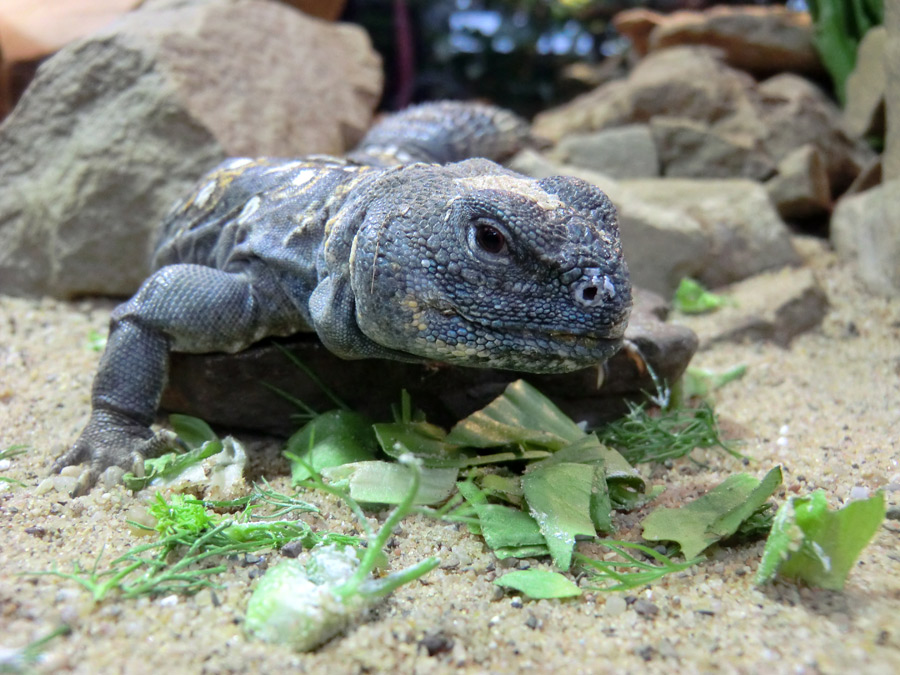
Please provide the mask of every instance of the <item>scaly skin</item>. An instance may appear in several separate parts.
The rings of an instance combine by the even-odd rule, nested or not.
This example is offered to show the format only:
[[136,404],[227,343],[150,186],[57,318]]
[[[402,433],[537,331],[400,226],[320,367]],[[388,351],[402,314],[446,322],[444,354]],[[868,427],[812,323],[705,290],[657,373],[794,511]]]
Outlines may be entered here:
[[[512,115],[486,105],[441,104],[410,109],[376,126],[350,161],[332,158],[230,160],[208,175],[168,217],[153,261],[155,271],[133,298],[113,311],[108,345],[94,383],[90,421],[72,448],[55,462],[54,470],[89,459],[75,492],[88,491],[102,471],[113,465],[141,472],[143,459],[172,445],[172,434],[150,430],[163,391],[170,352],[238,352],[263,338],[313,330],[331,351],[346,359],[370,358],[439,362],[540,373],[569,371],[603,362],[620,347],[631,305],[631,290],[619,240],[615,210],[601,190],[573,177],[530,179],[482,158],[446,164],[400,163],[422,158],[452,161],[485,147],[496,155],[508,154],[519,143],[523,127]],[[477,130],[456,132],[453,123],[458,118]],[[393,146],[384,145],[390,134],[398,135]]]

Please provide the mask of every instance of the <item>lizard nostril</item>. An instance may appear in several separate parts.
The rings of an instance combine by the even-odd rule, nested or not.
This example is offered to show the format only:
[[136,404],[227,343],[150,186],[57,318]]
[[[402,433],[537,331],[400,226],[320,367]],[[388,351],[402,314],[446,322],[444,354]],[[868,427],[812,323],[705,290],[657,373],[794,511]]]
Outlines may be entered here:
[[592,307],[601,303],[604,298],[613,299],[616,295],[616,290],[614,285],[610,280],[608,276],[597,274],[590,274],[584,276],[572,289],[576,302],[585,307]]

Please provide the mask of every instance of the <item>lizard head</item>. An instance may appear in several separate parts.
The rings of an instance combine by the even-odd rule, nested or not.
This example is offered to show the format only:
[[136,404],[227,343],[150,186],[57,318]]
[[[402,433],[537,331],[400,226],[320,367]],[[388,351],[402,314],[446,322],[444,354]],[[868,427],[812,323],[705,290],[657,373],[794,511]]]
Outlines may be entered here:
[[538,180],[516,174],[486,160],[471,160],[442,167],[418,165],[404,168],[410,180],[396,181],[391,206],[366,219],[356,238],[350,267],[358,328],[371,340],[393,351],[442,362],[534,372],[564,372],[596,364],[609,358],[621,345],[631,306],[631,288],[619,238],[615,209],[602,191],[585,181],[569,177],[554,177]]

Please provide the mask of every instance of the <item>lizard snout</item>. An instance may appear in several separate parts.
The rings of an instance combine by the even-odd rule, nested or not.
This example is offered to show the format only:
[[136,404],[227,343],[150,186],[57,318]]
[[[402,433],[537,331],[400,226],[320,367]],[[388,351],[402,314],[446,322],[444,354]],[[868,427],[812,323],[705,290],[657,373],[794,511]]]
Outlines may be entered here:
[[617,294],[617,288],[609,276],[601,274],[600,270],[596,268],[589,268],[584,270],[583,276],[571,286],[576,303],[588,308],[600,305],[615,298]]

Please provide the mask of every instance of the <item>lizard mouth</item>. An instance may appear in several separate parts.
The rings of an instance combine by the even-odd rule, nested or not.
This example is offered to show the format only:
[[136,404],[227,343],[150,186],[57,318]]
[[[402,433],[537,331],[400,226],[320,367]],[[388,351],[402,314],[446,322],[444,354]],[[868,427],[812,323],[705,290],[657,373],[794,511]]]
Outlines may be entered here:
[[477,355],[470,354],[459,361],[466,364],[538,373],[565,372],[598,364],[612,356],[622,345],[625,325],[611,326],[607,335],[598,335],[587,330],[569,330],[547,329],[537,326],[514,322],[481,321],[469,316],[455,308],[441,308],[440,312],[446,319],[460,321],[466,328],[466,333],[476,335],[476,341],[492,346]]

